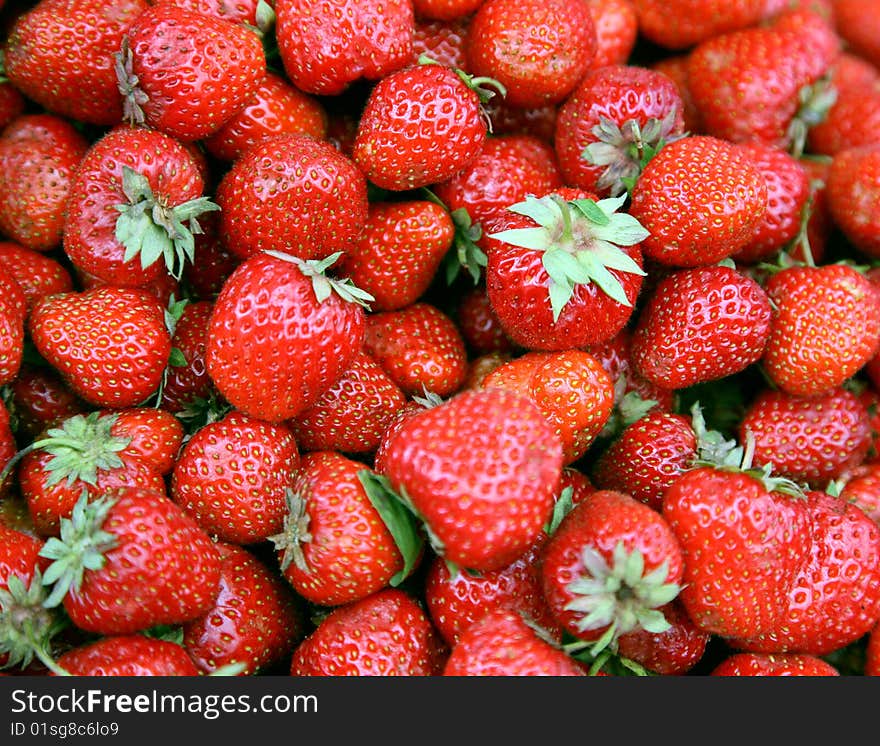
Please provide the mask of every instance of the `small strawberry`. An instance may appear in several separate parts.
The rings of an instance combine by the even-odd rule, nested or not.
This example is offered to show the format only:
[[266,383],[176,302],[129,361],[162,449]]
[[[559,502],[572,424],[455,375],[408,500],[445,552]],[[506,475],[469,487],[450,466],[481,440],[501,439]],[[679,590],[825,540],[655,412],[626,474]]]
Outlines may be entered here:
[[640,33],[647,39],[669,50],[687,49],[700,42],[724,33],[754,25],[764,17],[766,0],[639,0],[633,0],[638,18]]
[[844,478],[839,496],[844,501],[855,505],[864,511],[872,520],[880,525],[880,462],[863,463]]
[[174,642],[153,638],[137,634],[104,637],[67,651],[57,659],[56,664],[64,671],[73,676],[197,676],[200,672],[186,650]]
[[128,439],[125,450],[155,468],[157,472],[163,475],[170,474],[175,464],[184,436],[184,430],[180,421],[167,411],[151,407],[134,407],[109,412],[115,419],[110,429],[111,435]]
[[25,112],[25,100],[21,93],[9,81],[5,74],[2,58],[2,54],[0,54],[0,131]]
[[68,269],[58,260],[47,254],[26,248],[17,243],[9,241],[0,241],[0,266],[14,278],[25,295],[28,311],[41,297],[59,293],[69,292],[73,290],[73,279]]
[[596,34],[596,52],[590,67],[594,70],[607,65],[623,64],[628,61],[637,41],[639,31],[637,14],[632,0],[585,0],[591,14]]
[[24,291],[11,272],[0,265],[0,386],[12,382],[17,376],[22,363],[25,337],[25,322],[27,314],[27,299]]
[[840,672],[833,666],[819,657],[803,654],[781,654],[735,653],[725,658],[712,669],[710,675],[717,676],[840,676]]
[[618,640],[618,654],[643,666],[650,671],[663,676],[683,675],[689,672],[702,660],[712,636],[701,630],[693,623],[679,600],[675,600],[659,609],[670,626],[663,632],[652,632],[642,629],[638,629],[621,636]]
[[71,416],[85,412],[89,407],[70,388],[52,367],[23,364],[17,376],[9,385],[10,397],[9,402],[15,413],[19,435],[32,439],[45,430],[59,425]]
[[466,19],[459,18],[447,20],[435,19],[431,20],[426,16],[417,13],[413,28],[411,62],[415,63],[423,56],[449,67],[463,69],[467,67],[465,47],[468,24]]
[[200,300],[186,304],[182,310],[180,318],[176,321],[171,339],[173,362],[168,367],[162,391],[160,406],[166,411],[178,414],[199,399],[206,400],[216,393],[213,382],[207,371],[205,358],[211,315],[213,311],[213,300]]
[[683,53],[663,56],[649,64],[649,68],[664,74],[672,80],[675,84],[682,102],[682,113],[685,131],[692,135],[697,134],[705,134],[705,130],[702,125],[700,113],[695,104],[690,90],[687,67],[688,59],[687,51]]
[[460,295],[454,314],[454,318],[461,334],[470,353],[477,356],[494,353],[505,355],[511,354],[519,349],[505,333],[491,305],[485,286],[479,285]]
[[412,4],[416,15],[422,18],[438,20],[453,20],[466,18],[478,9],[484,0],[413,0]]
[[826,189],[828,204],[834,223],[860,252],[871,259],[880,258],[880,249],[878,213],[880,209],[880,142],[873,144],[843,149],[835,155],[829,168]]

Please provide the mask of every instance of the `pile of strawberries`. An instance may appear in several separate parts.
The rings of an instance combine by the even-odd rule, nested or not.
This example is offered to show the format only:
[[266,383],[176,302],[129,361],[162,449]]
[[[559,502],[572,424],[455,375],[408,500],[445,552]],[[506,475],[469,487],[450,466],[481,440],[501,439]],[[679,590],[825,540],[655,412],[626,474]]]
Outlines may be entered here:
[[880,675],[880,2],[871,0],[220,0],[0,0],[3,64],[0,101],[0,661],[7,675]]

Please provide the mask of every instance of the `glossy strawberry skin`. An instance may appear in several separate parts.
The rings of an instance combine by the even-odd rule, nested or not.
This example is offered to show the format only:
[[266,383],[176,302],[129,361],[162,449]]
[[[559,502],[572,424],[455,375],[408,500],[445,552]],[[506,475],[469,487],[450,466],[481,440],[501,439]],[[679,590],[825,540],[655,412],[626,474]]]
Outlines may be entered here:
[[474,356],[496,353],[507,355],[514,353],[518,348],[503,330],[497,316],[492,308],[484,285],[479,285],[462,294],[453,315],[470,354]]
[[880,224],[877,217],[880,206],[880,142],[875,144],[843,149],[835,155],[829,169],[826,186],[828,203],[834,222],[857,249],[868,258],[880,258],[880,241],[877,237]]
[[413,8],[418,17],[436,20],[450,20],[466,18],[478,9],[484,0],[413,0]]
[[702,41],[723,33],[753,25],[763,17],[766,3],[761,0],[710,0],[674,0],[670,3],[659,0],[633,0],[638,18],[640,34],[667,49],[676,50],[689,48]]
[[[243,262],[230,277],[216,301],[211,319],[206,356],[208,371],[218,389],[229,402],[247,414],[273,423],[293,418],[312,404],[343,374],[363,341],[364,313],[362,308],[334,294],[321,304],[317,300],[310,280],[290,261],[262,253]],[[266,299],[257,305],[257,298]]]
[[75,676],[197,676],[200,672],[186,650],[176,643],[135,634],[104,637],[70,650],[59,656],[56,662],[62,669]]
[[[123,36],[136,17],[150,6],[145,0],[101,0],[50,0],[35,4],[28,13],[21,15],[10,32],[5,49],[5,65],[10,81],[29,98],[39,103],[49,111],[74,120],[99,125],[114,125],[122,120],[122,102],[114,69],[114,54],[119,51]],[[89,95],[77,95],[86,90]]]
[[726,658],[709,673],[714,676],[840,676],[839,670],[819,657],[803,654],[778,654],[770,655],[746,653],[735,653]]
[[146,400],[158,387],[171,351],[170,336],[165,326],[162,308],[158,301],[141,290],[107,286],[87,291],[48,296],[36,304],[28,320],[29,333],[38,350],[62,375],[74,391],[86,401],[97,406],[116,407],[136,406]]
[[767,294],[755,280],[728,267],[713,266],[680,270],[670,274],[660,280],[643,307],[633,329],[631,351],[633,364],[642,376],[661,388],[679,389],[739,373],[761,358],[770,333],[771,309]]
[[213,302],[209,300],[199,300],[187,304],[175,326],[171,342],[172,348],[180,351],[185,361],[184,365],[169,365],[160,405],[163,409],[172,413],[178,413],[197,398],[208,399],[215,391],[215,387],[207,371],[205,359],[210,320],[213,309]]
[[226,247],[236,256],[245,259],[263,250],[283,251],[303,259],[323,258],[344,248],[357,238],[367,219],[366,182],[351,160],[336,150],[330,143],[299,134],[283,134],[268,138],[248,149],[223,176],[217,188],[216,199],[221,208],[220,229]]
[[363,599],[333,610],[295,650],[291,662],[291,676],[434,676],[441,673],[448,651],[425,613],[412,597],[397,589],[384,589]]
[[716,263],[741,249],[748,241],[766,211],[767,186],[759,171],[730,143],[715,137],[696,135],[683,138],[667,145],[648,163],[635,185],[629,211],[651,234],[641,243],[645,256],[664,265],[679,267],[705,266]]
[[696,627],[679,601],[675,600],[659,609],[670,626],[665,632],[653,633],[643,630],[637,630],[621,636],[618,640],[618,653],[623,657],[635,661],[650,671],[665,676],[686,674],[701,662],[712,636]]
[[880,66],[880,43],[878,43],[878,28],[870,0],[834,0],[834,18],[837,31],[850,49],[876,66]]
[[73,279],[67,268],[55,258],[44,253],[26,248],[17,243],[9,241],[0,241],[0,266],[12,275],[25,295],[28,311],[41,297],[58,293],[73,291]]
[[585,0],[592,16],[596,35],[596,51],[590,69],[597,69],[606,65],[625,64],[629,59],[638,37],[638,18],[632,0]]
[[2,334],[0,338],[0,386],[12,382],[16,377],[22,364],[27,310],[27,297],[12,273],[0,266],[0,330]]
[[407,67],[383,77],[371,91],[359,120],[351,157],[369,181],[382,188],[394,191],[409,190],[447,180],[471,162],[479,154],[487,135],[487,126],[481,113],[479,99],[476,92],[468,87],[452,69],[439,65],[426,64]]
[[20,369],[18,375],[10,385],[11,401],[16,413],[20,435],[34,439],[44,429],[56,426],[69,417],[85,411],[88,407],[70,388],[52,367],[35,366],[24,364]]
[[[440,544],[445,558],[463,568],[481,571],[497,570],[511,563],[532,545],[550,515],[562,470],[562,445],[536,406],[521,394],[495,388],[463,392],[439,405],[406,419],[391,439],[384,455],[383,469],[397,492],[403,489]],[[485,463],[495,463],[498,467],[487,471]]]
[[465,69],[467,65],[465,47],[468,26],[467,20],[462,18],[446,20],[436,19],[432,20],[423,15],[417,15],[413,26],[411,62],[415,64],[422,55],[443,65],[453,68]]

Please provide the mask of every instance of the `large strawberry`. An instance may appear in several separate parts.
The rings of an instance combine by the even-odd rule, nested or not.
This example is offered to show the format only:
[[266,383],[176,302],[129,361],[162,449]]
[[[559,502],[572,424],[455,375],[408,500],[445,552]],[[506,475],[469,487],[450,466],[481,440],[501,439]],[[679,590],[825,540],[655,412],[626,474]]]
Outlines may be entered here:
[[596,35],[596,51],[590,69],[596,69],[608,65],[623,64],[628,61],[638,39],[638,17],[632,0],[585,0],[592,16]]
[[858,147],[846,147],[835,155],[829,168],[826,189],[828,204],[835,224],[861,253],[872,259],[880,257],[880,238],[878,240],[880,203],[880,142]]
[[754,25],[764,17],[766,0],[679,0],[633,0],[638,20],[640,33],[647,39],[667,49],[676,50],[689,48],[702,41],[724,33]]
[[60,670],[72,676],[196,676],[200,673],[194,662],[185,649],[174,642],[138,634],[102,637],[67,651],[55,661]]
[[223,396],[234,406],[251,416],[275,422],[293,418],[310,406],[338,379],[350,364],[363,340],[364,326],[363,294],[349,283],[327,277],[324,272],[339,256],[334,255],[320,262],[307,262],[286,254],[263,252],[244,261],[229,278],[213,307],[206,354],[208,372]]
[[10,241],[0,241],[0,267],[10,273],[24,293],[28,310],[43,296],[73,291],[73,279],[70,272],[63,263],[49,254],[29,249]]
[[709,675],[716,676],[833,676],[840,676],[840,672],[828,662],[819,657],[806,654],[787,653],[782,654],[734,653],[726,657],[712,669]]

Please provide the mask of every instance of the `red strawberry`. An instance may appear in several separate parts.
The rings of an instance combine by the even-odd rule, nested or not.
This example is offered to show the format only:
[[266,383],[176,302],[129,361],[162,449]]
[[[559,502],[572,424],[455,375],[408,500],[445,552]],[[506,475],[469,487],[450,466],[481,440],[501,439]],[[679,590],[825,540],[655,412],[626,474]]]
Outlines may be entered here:
[[684,134],[683,103],[673,80],[661,73],[644,67],[618,64],[603,66],[589,72],[560,107],[556,122],[554,145],[566,183],[604,195],[618,196],[637,177],[645,165],[662,146]]
[[209,537],[179,508],[160,493],[137,488],[121,488],[88,503],[85,495],[77,504],[71,518],[62,520],[61,537],[49,539],[40,554],[54,561],[44,574],[43,583],[54,586],[46,604],[49,608],[60,603],[75,626],[81,630],[105,635],[127,634],[162,624],[172,625],[195,619],[211,607],[218,592],[221,567],[219,553]]
[[307,262],[286,254],[262,252],[244,261],[229,278],[214,305],[209,331],[206,358],[208,372],[221,394],[234,406],[248,415],[276,423],[295,417],[314,403],[342,374],[350,364],[362,342],[364,330],[364,313],[355,287],[322,274],[338,257],[338,253],[320,262]]
[[[178,414],[199,399],[206,400],[216,393],[213,382],[207,371],[205,359],[213,302],[209,300],[201,300],[187,304],[183,309],[180,317],[176,322],[171,340],[172,350],[178,350],[180,358],[169,365],[162,392],[161,407],[170,412]],[[175,362],[183,363],[175,366]]]
[[308,93],[329,96],[340,94],[361,77],[371,81],[380,80],[410,62],[414,21],[412,4],[404,0],[393,0],[383,3],[365,3],[346,0],[275,0],[275,10],[277,17],[275,29],[279,51],[286,75],[297,88]]
[[69,292],[73,290],[73,280],[69,271],[61,262],[51,256],[29,249],[10,241],[0,241],[0,266],[14,278],[25,295],[28,311],[41,297],[59,293]]
[[680,139],[663,147],[644,169],[634,185],[629,213],[642,224],[649,234],[642,244],[645,256],[663,265],[679,267],[708,266],[732,255],[747,244],[766,212],[768,187],[761,173],[746,155],[730,142],[714,137],[696,135]]
[[72,676],[198,676],[199,670],[185,649],[174,642],[133,634],[106,637],[82,645],[66,652],[57,659],[57,665]]
[[709,674],[713,676],[840,676],[840,672],[829,663],[815,656],[803,654],[779,654],[769,655],[753,653],[736,653],[729,656],[716,665]]
[[869,258],[880,258],[880,249],[878,213],[880,209],[880,142],[869,145],[843,149],[835,155],[828,172],[826,191],[829,208],[835,224],[858,250]]
[[640,33],[647,39],[667,49],[684,49],[721,34],[754,25],[764,17],[766,0],[698,0],[633,0],[638,17]]
[[111,130],[93,144],[81,162],[70,189],[63,239],[65,253],[77,269],[106,283],[133,286],[147,286],[167,273],[179,279],[184,264],[194,259],[194,234],[200,233],[197,216],[218,207],[203,196],[204,182],[197,162],[180,142],[155,130],[121,126]]
[[665,74],[675,83],[682,102],[684,130],[691,135],[700,134],[705,134],[699,111],[694,103],[689,84],[687,65],[688,61],[688,53],[683,53],[661,57],[649,65],[650,69]]
[[553,143],[558,105],[550,104],[536,108],[524,109],[509,105],[500,97],[495,97],[485,104],[485,111],[491,123],[491,130],[495,135],[510,134],[525,134],[536,137],[549,145]]
[[[1,397],[0,400],[0,472],[2,474],[8,462],[15,456],[17,449],[16,439],[11,428],[10,421],[9,409]],[[0,503],[3,499],[8,497],[9,488],[11,484],[11,480],[8,475],[4,478],[0,479]]]
[[239,0],[233,5],[221,0],[155,0],[154,4],[168,4],[177,6],[206,15],[244,24],[264,33],[268,22],[264,16],[265,9],[261,9],[259,0]]
[[223,284],[242,259],[232,254],[226,246],[220,231],[220,216],[218,212],[205,213],[199,224],[204,232],[195,236],[195,252],[199,257],[198,262],[185,264],[181,280],[186,283],[193,295],[193,299],[214,301],[219,293]]
[[546,638],[544,631],[525,618],[520,611],[502,606],[490,609],[471,625],[466,628],[451,651],[443,670],[444,676],[585,676],[586,672],[576,661]]
[[472,389],[481,388],[484,379],[493,371],[500,366],[512,360],[512,355],[496,351],[482,354],[468,361],[468,372],[462,389]]
[[28,114],[18,118],[1,133],[0,141],[0,229],[6,236],[28,248],[38,251],[48,251],[61,245],[67,199],[75,171],[87,149],[88,141],[66,120],[50,114]]
[[416,15],[422,18],[442,20],[451,20],[464,18],[470,15],[479,8],[484,0],[413,0],[413,5]]
[[299,466],[299,452],[292,432],[284,424],[273,424],[256,419],[237,411],[232,411],[216,422],[209,423],[200,429],[185,443],[173,468],[170,497],[210,535],[233,544],[255,544],[282,530],[285,513],[287,492],[292,486],[295,473]]
[[267,137],[285,133],[309,135],[321,141],[325,138],[327,127],[327,115],[323,105],[319,100],[295,88],[280,74],[269,71],[246,104],[223,124],[214,134],[204,140],[205,149],[219,160],[234,161],[246,148]]
[[770,334],[762,360],[763,367],[772,382],[783,391],[796,396],[812,396],[826,393],[841,385],[863,367],[875,354],[880,343],[880,299],[870,281],[855,268],[842,264],[833,264],[816,267],[795,265],[778,271],[767,280],[764,286],[773,308]]
[[383,470],[395,491],[405,496],[427,527],[436,550],[449,561],[469,570],[485,571],[501,569],[526,552],[549,519],[563,466],[561,442],[536,406],[521,394],[497,388],[465,391],[406,419],[388,443],[384,456]]
[[351,160],[336,150],[330,143],[300,134],[281,134],[263,140],[247,150],[223,176],[217,188],[216,199],[221,209],[220,230],[227,249],[243,260],[263,250],[282,251],[304,259],[322,258],[356,240],[366,222],[368,206],[365,180]]
[[371,90],[359,120],[351,157],[369,181],[382,188],[394,191],[404,191],[445,181],[467,166],[479,154],[487,135],[487,126],[481,111],[481,91],[469,77],[442,65],[425,63],[410,66],[384,76]]
[[291,663],[291,676],[435,676],[441,673],[447,654],[445,647],[425,612],[412,597],[397,589],[383,589],[363,599],[334,609],[295,650]]
[[585,0],[591,14],[596,34],[596,51],[590,69],[596,69],[608,65],[625,64],[629,59],[637,40],[639,30],[638,25],[638,17],[632,0]]
[[468,24],[465,19],[431,20],[426,16],[417,13],[412,36],[412,52],[411,61],[414,65],[423,55],[428,58],[448,67],[463,69],[467,67],[465,47]]
[[49,111],[74,120],[100,125],[113,125],[121,122],[123,109],[114,66],[114,54],[119,50],[124,34],[137,16],[149,7],[147,0],[41,0],[18,18],[11,30],[5,46],[5,67],[10,81],[30,99],[45,107]]
[[184,435],[183,426],[178,419],[166,411],[150,407],[135,407],[111,412],[115,419],[110,430],[111,435],[128,439],[124,450],[154,467],[157,472],[163,475],[170,474],[175,464]]
[[454,317],[460,332],[470,353],[477,355],[496,353],[507,356],[518,349],[504,331],[491,305],[485,286],[479,285],[462,294],[455,310]]
[[45,297],[34,306],[28,321],[30,335],[40,354],[57,369],[76,393],[90,404],[120,408],[139,405],[158,389],[171,351],[170,335],[166,329],[162,308],[159,302],[141,290],[107,286],[88,291],[67,293]]
[[406,400],[402,391],[377,362],[366,352],[358,351],[347,371],[312,405],[289,422],[301,451],[333,450],[348,454],[368,454],[375,451],[383,434],[397,411],[404,406]]
[[686,674],[700,662],[711,639],[711,635],[699,629],[693,623],[679,600],[675,600],[659,609],[670,626],[664,632],[650,632],[643,629],[638,629],[621,636],[618,640],[618,652],[620,656],[636,662],[654,673],[665,676]]
[[203,139],[212,135],[246,104],[266,75],[265,57],[260,37],[242,24],[214,17],[169,3],[159,3],[142,12],[129,27],[118,56],[117,67],[120,90],[125,94],[125,118],[133,123],[144,124],[186,142]]
[[467,352],[461,335],[451,317],[430,303],[418,302],[397,310],[368,314],[363,346],[407,396],[422,395],[426,390],[442,397],[448,397],[462,388],[467,370]]
[[0,265],[0,385],[8,384],[16,378],[22,363],[25,332],[25,321],[27,313],[27,299],[24,291],[10,271]]
[[675,271],[660,280],[641,309],[633,330],[631,352],[633,365],[642,376],[661,388],[682,389],[702,382],[717,380],[741,372],[761,358],[770,333],[771,307],[766,293],[756,281],[730,267],[716,265]]
[[205,615],[183,624],[183,647],[201,671],[209,674],[227,665],[245,664],[240,675],[252,675],[272,667],[288,657],[305,633],[305,621],[302,605],[282,580],[248,549],[219,541],[216,546],[221,558],[221,571],[218,594],[213,605]]
[[52,367],[24,365],[20,369],[17,377],[10,383],[11,405],[14,409],[19,431],[23,437],[34,438],[45,429],[58,426],[65,420],[74,415],[84,412],[89,407],[70,388]]
[[24,113],[25,107],[25,100],[21,93],[8,80],[5,76],[5,71],[0,66],[0,132],[18,117]]
[[833,0],[835,28],[850,49],[876,66],[880,68],[880,37],[875,10],[872,0]]
[[880,463],[874,462],[861,465],[850,474],[846,476],[840,490],[840,498],[846,502],[854,504],[861,509],[875,522],[880,524]]

